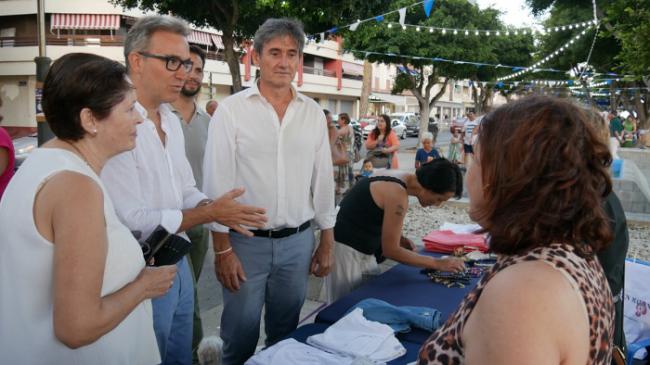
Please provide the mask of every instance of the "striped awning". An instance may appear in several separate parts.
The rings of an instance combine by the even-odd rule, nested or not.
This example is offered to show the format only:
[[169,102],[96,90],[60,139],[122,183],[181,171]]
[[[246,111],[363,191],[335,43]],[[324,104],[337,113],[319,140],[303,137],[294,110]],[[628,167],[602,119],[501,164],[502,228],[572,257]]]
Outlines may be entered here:
[[104,30],[118,30],[120,26],[120,15],[104,14],[58,14],[56,13],[51,15],[51,30],[68,29],[66,30],[79,29]]
[[210,46],[212,45],[211,37],[210,33],[194,30],[192,30],[192,31],[188,37],[188,42],[201,45]]
[[212,41],[216,47],[216,48],[220,49],[224,49],[224,47],[222,39],[220,35],[212,34],[211,33],[211,37]]

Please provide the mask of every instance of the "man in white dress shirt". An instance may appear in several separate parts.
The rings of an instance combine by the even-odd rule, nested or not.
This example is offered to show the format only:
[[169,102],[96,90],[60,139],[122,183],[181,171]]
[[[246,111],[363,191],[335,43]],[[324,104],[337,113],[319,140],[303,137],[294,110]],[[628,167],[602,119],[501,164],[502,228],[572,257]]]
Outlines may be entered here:
[[[142,242],[159,226],[187,238],[184,231],[196,225],[216,221],[245,234],[251,234],[240,223],[255,227],[262,227],[265,220],[263,210],[241,205],[233,199],[243,193],[242,189],[231,191],[213,202],[195,187],[195,182],[190,165],[185,155],[184,138],[178,118],[167,104],[177,99],[192,66],[188,44],[186,38],[190,30],[183,21],[169,16],[150,16],[139,19],[128,33],[124,49],[129,76],[137,94],[136,108],[142,115],[144,120],[137,128],[136,147],[109,160],[102,172],[101,177],[113,201],[118,217]],[[177,274],[172,287],[166,295],[153,300],[154,328],[163,364],[192,364],[193,281],[187,261],[184,257],[177,265]]]
[[[335,221],[333,171],[325,117],[318,103],[294,90],[292,84],[303,49],[305,36],[300,22],[287,19],[268,19],[257,31],[254,41],[253,60],[260,70],[259,81],[252,87],[227,98],[221,102],[211,121],[204,162],[204,192],[210,195],[221,194],[236,186],[242,186],[247,190],[240,200],[244,203],[265,208],[269,219],[263,230],[254,230],[255,237],[246,237],[219,224],[212,224],[216,274],[224,289],[224,306],[221,321],[221,336],[224,342],[223,364],[240,364],[254,354],[259,335],[261,309],[265,307],[266,344],[270,345],[280,340],[296,328],[305,296],[310,272],[318,276],[327,276],[332,265],[333,228]],[[315,239],[310,224],[312,220],[321,231],[320,244],[314,253]]]

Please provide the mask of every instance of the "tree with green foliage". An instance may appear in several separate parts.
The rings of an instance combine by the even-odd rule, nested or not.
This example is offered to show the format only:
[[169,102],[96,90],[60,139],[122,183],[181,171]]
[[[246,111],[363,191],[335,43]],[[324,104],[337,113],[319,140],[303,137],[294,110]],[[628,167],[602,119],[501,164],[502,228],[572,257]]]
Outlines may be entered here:
[[[599,35],[596,39],[589,64],[594,68],[595,72],[624,74],[629,76],[621,77],[609,85],[610,95],[610,109],[617,109],[621,104],[626,109],[636,111],[642,128],[648,128],[650,111],[647,88],[650,87],[650,43],[646,40],[650,39],[650,0],[597,0],[597,15],[601,23]],[[573,22],[593,18],[592,0],[569,0],[565,1],[539,0],[526,0],[535,14],[550,10],[550,15],[546,25],[566,24],[567,20]],[[586,60],[594,37],[583,37],[560,57],[553,61],[552,66],[566,68]],[[558,47],[572,35],[565,34],[548,34],[541,38],[543,52],[549,52]],[[590,90],[586,88],[587,82],[583,80],[585,100],[595,103]]]
[[[434,58],[499,64],[506,61],[508,56],[498,49],[508,43],[511,50],[528,54],[530,48],[514,43],[510,44],[515,37],[475,36],[472,31],[469,35],[436,32],[430,33],[424,28],[419,31],[410,27],[404,30],[398,25],[388,28],[385,21],[396,22],[398,18],[396,14],[388,16],[384,22],[371,22],[363,24],[354,32],[349,31],[344,33],[344,48],[353,52],[356,58],[366,58],[370,61],[398,65],[405,71],[397,74],[392,91],[395,95],[408,89],[418,101],[421,116],[420,129],[421,134],[426,131],[431,108],[442,97],[450,80],[490,80],[496,71],[483,67],[462,63],[435,62]],[[437,1],[428,18],[421,7],[408,7],[404,23],[426,26],[449,28],[502,30],[506,29],[498,18],[499,13],[492,9],[483,10],[465,0]],[[411,5],[413,1],[399,0],[392,2],[390,9],[394,10]],[[526,60],[526,56],[520,55],[518,61]],[[532,37],[527,39],[532,47]],[[435,85],[440,86],[434,94]],[[415,58],[402,56],[415,56]]]
[[236,49],[245,41],[251,40],[259,26],[268,18],[277,17],[291,17],[303,21],[306,33],[317,33],[329,29],[343,19],[354,19],[361,14],[381,9],[388,2],[384,0],[332,0],[328,1],[312,0],[158,0],[111,0],[114,4],[128,8],[138,8],[163,14],[172,14],[182,18],[199,27],[206,26],[212,27],[221,31],[224,48],[224,56],[232,77],[233,89],[236,92],[242,89],[239,59],[240,55]]

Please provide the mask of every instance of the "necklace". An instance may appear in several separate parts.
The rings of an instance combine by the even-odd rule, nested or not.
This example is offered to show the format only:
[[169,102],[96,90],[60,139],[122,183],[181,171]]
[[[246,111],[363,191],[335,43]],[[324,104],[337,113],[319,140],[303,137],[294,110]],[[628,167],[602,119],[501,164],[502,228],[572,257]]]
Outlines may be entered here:
[[92,166],[85,156],[77,146],[66,140],[61,140],[73,148],[76,152],[87,165],[94,171],[93,167]]

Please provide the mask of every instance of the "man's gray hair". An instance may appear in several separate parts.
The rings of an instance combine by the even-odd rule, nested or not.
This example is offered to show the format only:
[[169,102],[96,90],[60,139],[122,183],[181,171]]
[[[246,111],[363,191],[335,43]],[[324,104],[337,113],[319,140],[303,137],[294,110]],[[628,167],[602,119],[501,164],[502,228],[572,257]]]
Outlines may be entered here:
[[287,18],[270,18],[265,21],[258,29],[255,34],[254,41],[254,50],[260,55],[262,54],[263,46],[271,40],[278,37],[289,36],[294,39],[298,48],[299,54],[302,54],[305,42],[305,34],[303,29],[303,25],[299,20]]
[[140,18],[129,31],[124,42],[124,53],[127,70],[129,67],[128,55],[132,52],[147,50],[152,34],[157,31],[164,31],[181,35],[185,37],[190,36],[191,30],[186,22],[178,18],[165,15],[154,15]]

